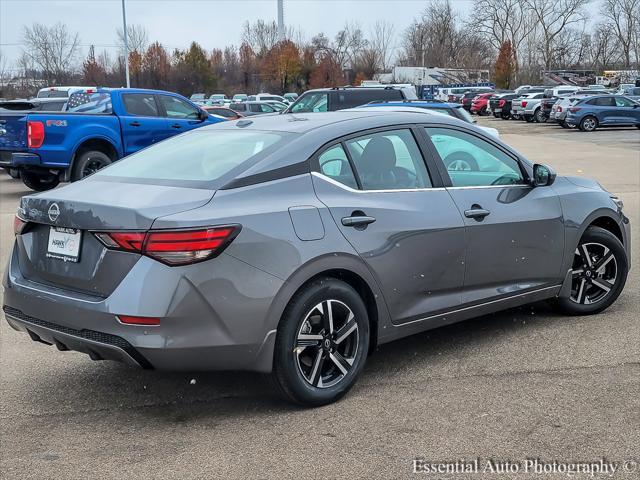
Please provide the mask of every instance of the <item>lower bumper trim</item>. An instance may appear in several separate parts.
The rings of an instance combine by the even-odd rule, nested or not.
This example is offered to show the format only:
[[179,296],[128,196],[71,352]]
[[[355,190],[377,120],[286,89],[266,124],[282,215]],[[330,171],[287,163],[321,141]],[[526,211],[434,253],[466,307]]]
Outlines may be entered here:
[[11,325],[27,332],[33,340],[50,345],[55,344],[59,350],[73,350],[86,353],[94,360],[110,359],[125,362],[130,359],[129,363],[134,363],[143,368],[152,369],[153,367],[145,357],[127,341],[119,336],[87,329],[79,330],[59,325],[27,315],[15,308],[5,305],[3,310],[8,321]]

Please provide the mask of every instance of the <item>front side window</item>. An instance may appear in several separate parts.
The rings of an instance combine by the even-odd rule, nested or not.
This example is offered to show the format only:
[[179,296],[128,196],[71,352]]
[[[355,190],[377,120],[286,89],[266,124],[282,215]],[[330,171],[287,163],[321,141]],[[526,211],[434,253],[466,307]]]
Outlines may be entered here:
[[272,132],[254,131],[204,131],[197,129],[189,133],[174,137],[135,153],[99,171],[96,175],[151,180],[208,182],[216,180],[267,149],[273,147],[285,137],[281,134]]
[[276,111],[273,107],[267,104],[259,104],[260,111],[264,113],[272,113]]
[[191,119],[195,120],[199,118],[199,112],[197,108],[190,104],[176,97],[161,95],[160,100],[166,112],[167,118],[184,119]]
[[152,117],[156,117],[159,115],[155,99],[153,94],[123,94],[122,97],[126,112],[131,115]]
[[621,107],[632,107],[634,104],[631,100],[623,97],[617,97],[615,98],[616,106]]
[[354,163],[363,190],[389,190],[427,188],[432,185],[422,156],[411,131],[407,129],[380,132],[352,139],[345,142]]
[[354,189],[357,189],[357,183],[352,169],[345,152],[341,145],[336,145],[323,152],[319,157],[319,162],[320,172],[324,175],[330,178]]
[[316,92],[318,93],[312,93],[306,94],[299,98],[297,102],[291,107],[291,113],[321,112],[326,112],[328,108],[328,94],[326,93]]
[[514,159],[490,143],[474,135],[452,129],[427,127],[426,130],[447,170],[453,186],[458,187],[504,185],[521,184],[525,183],[518,161]]

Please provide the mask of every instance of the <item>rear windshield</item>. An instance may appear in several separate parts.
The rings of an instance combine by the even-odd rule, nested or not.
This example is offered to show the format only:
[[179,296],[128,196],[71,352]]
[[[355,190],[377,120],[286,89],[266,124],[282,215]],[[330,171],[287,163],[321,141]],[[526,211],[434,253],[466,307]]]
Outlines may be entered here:
[[186,182],[197,182],[201,184],[208,184],[229,174],[246,162],[266,155],[275,149],[284,138],[286,134],[278,132],[219,130],[198,129],[169,139],[131,155],[120,161],[98,172],[95,176],[153,180],[157,180],[170,184],[182,184]]
[[69,98],[67,105],[67,111],[79,113],[101,113],[108,114],[112,113],[112,109],[111,94],[107,92],[95,92],[91,93],[83,92],[78,92],[72,94]]

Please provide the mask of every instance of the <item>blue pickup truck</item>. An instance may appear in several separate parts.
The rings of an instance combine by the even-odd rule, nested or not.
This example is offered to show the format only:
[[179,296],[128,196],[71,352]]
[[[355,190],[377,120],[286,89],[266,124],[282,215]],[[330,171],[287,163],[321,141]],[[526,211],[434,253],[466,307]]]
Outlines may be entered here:
[[224,121],[222,117],[212,116],[184,97],[169,92],[139,89],[117,89],[97,88],[75,92],[69,97],[66,112],[37,112],[0,110],[0,166],[13,173],[19,172],[24,184],[33,190],[41,191],[53,188],[61,181],[73,181],[78,180],[119,159],[157,142],[180,133],[209,124]]

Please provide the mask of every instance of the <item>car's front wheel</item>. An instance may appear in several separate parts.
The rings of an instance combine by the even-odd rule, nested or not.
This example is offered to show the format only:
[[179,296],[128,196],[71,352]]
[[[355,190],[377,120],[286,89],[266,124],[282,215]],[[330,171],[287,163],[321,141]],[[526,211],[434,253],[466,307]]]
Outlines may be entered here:
[[546,118],[541,108],[537,110],[536,111],[534,115],[535,121],[539,123],[545,123],[547,119]]
[[277,385],[285,397],[295,402],[309,406],[319,406],[334,402],[346,394],[356,381],[366,361],[369,345],[369,321],[366,307],[361,297],[350,285],[335,278],[325,277],[313,281],[296,294],[288,306],[278,327],[274,356],[274,377]]
[[572,278],[571,293],[569,298],[560,298],[558,303],[563,312],[573,315],[582,315],[598,313],[610,306],[618,297],[624,287],[628,271],[628,264],[626,252],[620,240],[610,232],[598,227],[589,227],[583,235],[574,253],[572,268]]
[[20,177],[25,185],[32,190],[37,191],[46,191],[55,188],[60,182],[59,174],[48,172],[21,171]]

